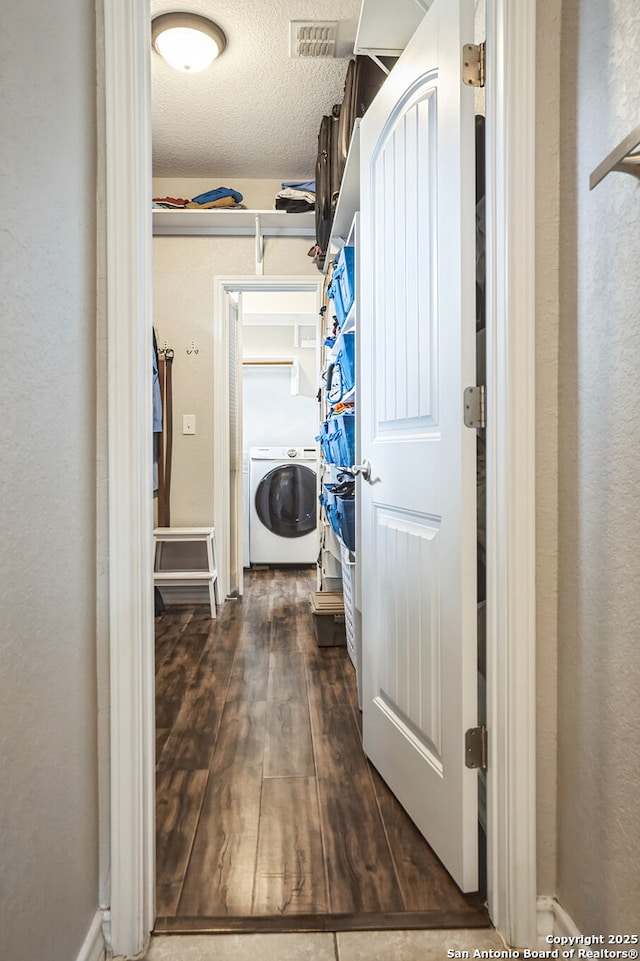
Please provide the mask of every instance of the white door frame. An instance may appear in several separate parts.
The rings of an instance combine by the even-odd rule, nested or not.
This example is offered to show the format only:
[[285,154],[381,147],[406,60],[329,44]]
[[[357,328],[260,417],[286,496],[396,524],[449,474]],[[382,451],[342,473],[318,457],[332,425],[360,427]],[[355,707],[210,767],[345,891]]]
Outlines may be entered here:
[[131,956],[143,950],[155,917],[155,711],[153,589],[152,433],[151,188],[150,37],[148,5],[122,0],[101,0],[96,4],[98,128],[96,201],[98,213],[97,264],[98,315],[106,318],[106,344],[98,342],[98,350],[108,352],[106,393],[98,387],[98,409],[107,406],[108,435],[107,494],[108,514],[109,646],[108,668],[110,744],[107,758],[99,757],[101,774],[109,783],[110,809],[101,815],[102,848],[110,849],[109,864],[101,865],[101,875],[110,880],[110,896],[105,906],[104,936],[115,956]]
[[536,721],[535,688],[536,654],[535,513],[535,74],[536,0],[487,0],[487,199],[487,682],[488,770],[487,774],[488,830],[488,899],[492,921],[510,945],[537,947],[536,894]]
[[230,593],[230,474],[229,423],[229,313],[228,302],[230,294],[248,292],[307,292],[316,294],[316,313],[320,311],[323,282],[322,276],[254,276],[215,276],[213,332],[214,349],[213,398],[214,421],[213,440],[215,453],[214,462],[214,475],[213,516],[218,532],[217,541],[219,577],[225,597]]
[[[489,760],[488,781],[488,894],[491,919],[510,944],[536,946],[535,643],[535,507],[534,496],[535,354],[534,194],[535,150],[535,0],[487,0],[487,158],[488,326],[487,628]],[[149,18],[147,6],[125,0],[104,0],[103,18],[98,17],[99,65],[100,113],[106,112],[106,135],[98,150],[98,185],[105,199],[106,278],[99,277],[99,310],[106,311],[109,364],[107,391],[109,441],[110,743],[110,756],[100,762],[109,768],[111,809],[102,826],[110,847],[110,941],[115,955],[132,956],[143,950],[154,920],[154,707],[153,660],[150,365],[151,289]],[[265,284],[265,278],[235,278],[238,285]]]
[[[230,445],[230,468],[229,477],[231,502],[229,509],[230,526],[229,547],[229,593],[235,593],[236,589],[239,597],[243,597],[244,589],[243,565],[244,561],[243,527],[244,521],[244,468],[242,447],[243,413],[242,378],[242,367],[238,362],[242,355],[242,296],[238,295],[225,297],[225,310],[228,320],[228,334],[235,325],[236,390],[236,418],[235,427],[236,451],[232,451]],[[227,375],[230,381],[229,400],[231,396],[232,371],[231,364],[231,337],[229,343],[229,360],[227,366]],[[232,429],[232,409],[230,400],[228,429],[229,437],[233,436]],[[237,585],[233,575],[236,567]],[[232,470],[234,459],[236,472]]]

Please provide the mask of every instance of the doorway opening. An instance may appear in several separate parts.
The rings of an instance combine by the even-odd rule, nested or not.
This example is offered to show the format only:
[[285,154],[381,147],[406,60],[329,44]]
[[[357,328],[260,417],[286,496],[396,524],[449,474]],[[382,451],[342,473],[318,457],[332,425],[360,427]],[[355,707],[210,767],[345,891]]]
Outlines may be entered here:
[[317,498],[316,493],[317,376],[319,357],[318,291],[292,291],[276,287],[272,290],[244,291],[230,297],[229,326],[230,349],[229,380],[231,499],[231,592],[242,593],[242,571],[258,564],[314,564],[317,558],[316,535]]
[[[213,382],[213,444],[215,452],[213,474],[213,510],[220,546],[218,561],[223,596],[240,596],[243,591],[243,568],[248,565],[246,518],[249,512],[250,446],[314,446],[313,434],[307,439],[303,423],[308,423],[314,390],[310,382],[311,371],[318,366],[318,318],[321,302],[322,278],[295,276],[249,277],[215,277],[215,311],[213,329],[214,357]],[[296,420],[300,420],[293,433],[287,434],[287,415],[280,416],[272,389],[265,400],[261,416],[255,413],[247,439],[257,441],[247,448],[243,435],[243,386],[246,375],[247,387],[273,389],[286,395],[286,381],[290,383],[289,396],[295,395]],[[309,339],[307,328],[313,316],[315,349],[299,346]],[[256,372],[276,378],[277,384],[256,383]],[[314,355],[311,365],[300,360],[306,353]],[[263,337],[264,330],[274,330],[273,336]],[[248,336],[242,338],[245,322]],[[273,305],[274,297],[280,306]]]
[[[490,92],[488,230],[491,267],[488,288],[491,339],[488,345],[488,416],[490,437],[487,501],[489,543],[487,648],[494,670],[488,705],[490,767],[488,774],[488,819],[491,830],[488,897],[493,921],[510,944],[535,944],[535,703],[534,400],[534,195],[530,188],[534,179],[535,3],[530,0],[515,8],[497,0],[488,7],[488,33],[495,56],[488,61],[488,88]],[[153,820],[152,669],[150,620],[151,516],[142,506],[151,469],[144,442],[148,418],[148,329],[142,324],[140,304],[148,302],[150,286],[150,234],[147,190],[149,110],[146,101],[148,66],[148,23],[141,8],[105,8],[105,98],[115,134],[106,141],[107,296],[101,299],[107,322],[109,346],[119,347],[120,363],[110,369],[108,381],[109,457],[110,669],[100,675],[110,694],[110,721],[107,746],[102,750],[105,790],[102,843],[111,881],[108,892],[110,941],[115,954],[133,955],[142,949],[153,919]],[[130,201],[122,204],[122,183],[127,184]]]

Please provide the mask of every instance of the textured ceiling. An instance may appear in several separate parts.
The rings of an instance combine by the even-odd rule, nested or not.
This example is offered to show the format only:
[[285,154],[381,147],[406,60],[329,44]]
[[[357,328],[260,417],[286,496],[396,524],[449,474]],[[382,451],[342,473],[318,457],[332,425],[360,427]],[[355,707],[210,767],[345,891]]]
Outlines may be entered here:
[[[151,17],[176,9],[207,15],[221,26],[227,37],[227,46],[222,55],[206,70],[191,76],[172,69],[152,50],[153,174],[159,177],[209,177],[272,179],[313,178],[319,125],[323,114],[330,112],[333,104],[342,100],[347,61],[353,49],[361,0],[189,0],[172,4],[166,0],[151,0]],[[338,20],[337,55],[336,59],[294,59],[289,57],[289,20]]]

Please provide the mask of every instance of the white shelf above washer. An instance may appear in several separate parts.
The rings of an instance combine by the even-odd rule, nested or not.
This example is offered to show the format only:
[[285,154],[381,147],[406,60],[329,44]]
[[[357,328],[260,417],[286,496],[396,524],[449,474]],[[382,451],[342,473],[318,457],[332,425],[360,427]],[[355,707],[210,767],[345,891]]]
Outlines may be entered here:
[[256,236],[257,220],[262,236],[291,237],[315,237],[315,212],[299,213],[271,210],[232,210],[223,208],[202,210],[187,209],[153,209],[153,236]]
[[295,358],[271,357],[242,357],[242,368],[290,368],[291,374],[291,396],[299,396],[300,368],[299,360]]

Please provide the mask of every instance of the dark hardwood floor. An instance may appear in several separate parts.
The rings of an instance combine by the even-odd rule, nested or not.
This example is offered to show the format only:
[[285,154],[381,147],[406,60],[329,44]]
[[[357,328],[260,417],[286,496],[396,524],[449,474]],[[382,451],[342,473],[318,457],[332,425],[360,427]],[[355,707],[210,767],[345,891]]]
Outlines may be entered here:
[[490,923],[479,899],[462,895],[362,751],[355,674],[345,648],[317,648],[308,598],[315,585],[315,571],[283,570],[249,572],[243,600],[227,601],[215,620],[210,619],[208,607],[170,608],[156,620],[157,814],[157,931],[274,930],[336,930],[383,928],[486,926]]

